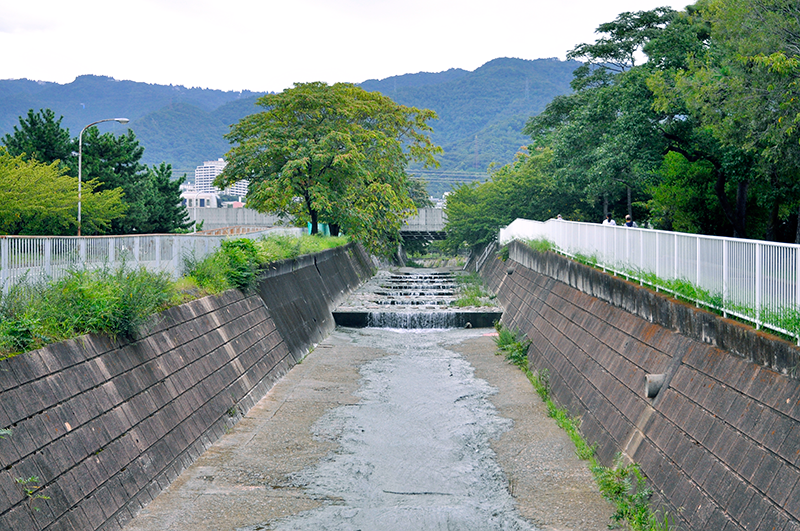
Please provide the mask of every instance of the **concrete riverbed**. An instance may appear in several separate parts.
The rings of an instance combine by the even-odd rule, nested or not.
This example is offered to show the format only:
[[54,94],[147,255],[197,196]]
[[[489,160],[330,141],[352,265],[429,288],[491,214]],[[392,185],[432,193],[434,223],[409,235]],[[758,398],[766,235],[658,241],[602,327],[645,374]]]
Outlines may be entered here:
[[576,459],[573,445],[564,432],[557,428],[523,374],[496,354],[489,329],[453,330],[338,329],[286,375],[253,409],[125,527],[125,531],[206,530],[529,530],[606,530],[612,507],[600,497],[585,462]]

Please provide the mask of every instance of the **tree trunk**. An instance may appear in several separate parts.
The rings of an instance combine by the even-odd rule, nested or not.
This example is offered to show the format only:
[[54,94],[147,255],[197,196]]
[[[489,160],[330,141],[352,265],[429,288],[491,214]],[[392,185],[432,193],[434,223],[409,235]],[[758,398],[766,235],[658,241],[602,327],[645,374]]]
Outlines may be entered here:
[[608,213],[608,199],[607,195],[603,195],[603,219],[604,221],[607,217]]
[[626,186],[627,190],[627,200],[628,214],[633,220],[632,203],[632,191],[630,186]]
[[800,207],[798,207],[798,215],[796,233],[796,237],[795,242],[796,244],[800,244]]
[[737,191],[736,209],[732,208],[725,191],[726,177],[725,173],[717,167],[716,169],[717,179],[715,186],[715,194],[716,194],[726,218],[733,226],[734,230],[734,237],[741,238],[746,238],[745,224],[746,214],[746,201],[748,182],[744,180],[738,184]]
[[773,203],[772,208],[770,214],[769,223],[766,232],[766,239],[770,241],[777,241],[777,229],[779,221],[779,213],[780,201],[777,197]]
[[736,221],[734,227],[735,231],[734,236],[741,238],[746,238],[746,211],[747,193],[749,185],[749,181],[742,181],[738,183],[737,190]]
[[309,209],[310,216],[311,220],[311,235],[315,235],[318,234],[318,214],[315,210],[311,209]]
[[332,224],[329,224],[330,236],[335,237],[339,235],[340,229],[339,225],[334,223],[330,223]]

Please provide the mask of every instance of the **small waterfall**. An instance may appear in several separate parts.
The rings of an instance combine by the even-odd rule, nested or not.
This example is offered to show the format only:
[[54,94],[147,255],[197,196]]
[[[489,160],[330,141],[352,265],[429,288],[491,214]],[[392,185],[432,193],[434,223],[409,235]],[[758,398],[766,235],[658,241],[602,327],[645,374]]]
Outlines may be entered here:
[[458,298],[456,280],[452,271],[413,270],[402,272],[379,271],[375,277],[356,292],[333,313],[336,323],[341,326],[404,329],[424,328],[435,329],[474,327],[478,328],[489,327],[503,315],[498,307],[480,307],[458,308],[452,305]]
[[421,328],[463,328],[465,324],[459,313],[454,312],[432,311],[422,312],[370,312],[368,316],[367,323],[367,327],[386,328],[412,329]]

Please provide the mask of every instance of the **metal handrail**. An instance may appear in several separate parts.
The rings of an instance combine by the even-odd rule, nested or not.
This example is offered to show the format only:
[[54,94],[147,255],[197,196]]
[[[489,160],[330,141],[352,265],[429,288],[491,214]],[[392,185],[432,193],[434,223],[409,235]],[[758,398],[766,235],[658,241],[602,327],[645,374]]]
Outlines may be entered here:
[[[0,236],[0,284],[3,294],[7,294],[11,286],[23,280],[29,281],[56,280],[62,278],[71,270],[96,267],[116,267],[124,263],[137,267],[141,266],[154,271],[166,271],[175,279],[181,276],[184,257],[193,256],[200,260],[220,247],[220,242],[233,236],[190,234],[149,234],[145,235],[94,236]],[[304,229],[272,228],[238,235],[234,237],[254,239],[264,236],[278,234],[301,235]]]
[[545,222],[518,219],[500,231],[499,242],[503,245],[514,239],[529,240],[544,238],[555,244],[558,252],[573,258],[586,258],[604,270],[674,294],[679,294],[659,281],[686,283],[704,292],[706,296],[693,298],[680,294],[698,304],[752,323],[757,328],[763,327],[800,339],[800,334],[779,325],[775,317],[791,312],[800,318],[800,245],[702,235],[551,219]]

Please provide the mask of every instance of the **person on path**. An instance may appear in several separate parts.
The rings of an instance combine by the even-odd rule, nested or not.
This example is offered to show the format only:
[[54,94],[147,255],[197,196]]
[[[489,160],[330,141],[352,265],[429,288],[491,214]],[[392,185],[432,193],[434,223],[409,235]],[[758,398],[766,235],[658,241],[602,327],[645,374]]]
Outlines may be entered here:
[[602,223],[604,225],[610,225],[615,226],[616,224],[615,220],[611,218],[613,216],[609,213],[608,213]]
[[637,228],[638,226],[632,219],[630,215],[626,215],[624,226],[629,227]]

